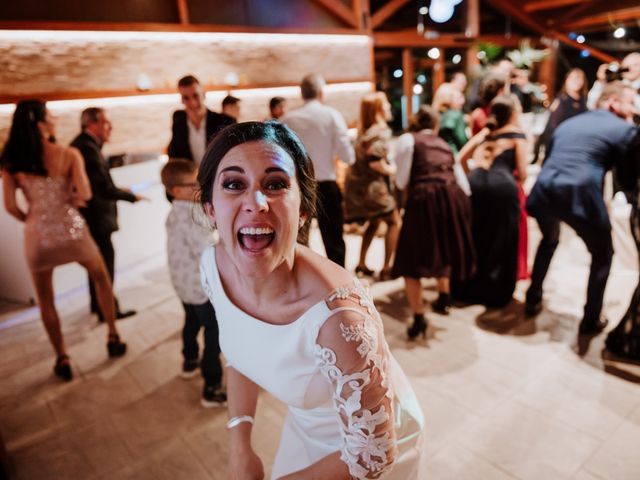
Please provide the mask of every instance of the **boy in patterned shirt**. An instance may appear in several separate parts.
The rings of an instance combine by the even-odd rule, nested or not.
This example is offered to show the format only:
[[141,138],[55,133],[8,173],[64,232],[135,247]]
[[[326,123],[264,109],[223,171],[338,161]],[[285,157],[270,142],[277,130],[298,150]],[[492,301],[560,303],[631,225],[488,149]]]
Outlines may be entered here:
[[[218,326],[214,309],[201,287],[199,263],[203,250],[214,242],[213,232],[200,209],[195,197],[198,185],[197,180],[197,167],[195,163],[184,159],[175,159],[168,162],[161,171],[161,179],[168,193],[173,197],[172,208],[166,220],[168,265],[172,283],[183,305],[185,312],[185,321],[182,333],[184,362],[181,377],[186,378],[195,377],[199,365],[205,382],[201,403],[204,407],[223,406],[226,402],[226,394],[222,386],[222,371],[218,333]],[[202,360],[198,361],[199,346],[196,339],[201,327],[204,327],[204,346]]]

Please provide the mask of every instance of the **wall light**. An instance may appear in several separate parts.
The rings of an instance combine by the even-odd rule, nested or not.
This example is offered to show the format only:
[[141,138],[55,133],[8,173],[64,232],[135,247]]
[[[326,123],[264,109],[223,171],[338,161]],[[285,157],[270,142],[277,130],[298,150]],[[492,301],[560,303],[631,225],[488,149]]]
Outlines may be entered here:
[[585,36],[583,35],[578,35],[576,38],[576,42],[580,44],[584,43],[586,40]]
[[457,65],[458,64],[461,62],[462,58],[463,57],[459,54],[455,54],[452,58],[452,63]]
[[88,31],[48,30],[0,30],[0,41],[13,41],[17,40],[33,42],[72,41],[98,41],[102,42],[115,41],[145,40],[170,42],[185,41],[207,43],[219,41],[232,42],[243,42],[255,44],[265,43],[306,44],[356,44],[360,45],[369,43],[369,37],[365,35],[298,34],[289,34],[217,32],[160,32],[138,31]]
[[396,69],[395,71],[394,69],[393,76],[395,78],[401,78],[403,76],[403,72],[402,69]]
[[613,36],[618,39],[622,38],[626,35],[626,31],[624,27],[617,27],[613,33]]
[[429,10],[428,7],[424,6],[423,6],[419,8],[419,14],[423,15],[427,15]]
[[419,84],[415,84],[413,87],[413,93],[417,95],[419,95],[423,93],[423,86]]
[[[98,106],[106,108],[125,106],[134,106],[158,104],[180,104],[180,94],[174,94],[158,94],[84,99],[64,100],[53,100],[47,102],[47,106],[51,111],[73,109],[81,110],[91,106]],[[233,95],[242,98],[254,98],[280,96],[289,97],[297,97],[301,94],[299,86],[286,86],[282,87],[276,87],[245,89],[232,89]],[[334,93],[360,91],[367,92],[373,89],[372,82],[352,82],[350,83],[339,83],[326,85],[323,90],[327,93]],[[227,95],[227,91],[208,91],[207,100],[219,101]],[[15,104],[0,104],[0,114],[12,114],[15,109]]]

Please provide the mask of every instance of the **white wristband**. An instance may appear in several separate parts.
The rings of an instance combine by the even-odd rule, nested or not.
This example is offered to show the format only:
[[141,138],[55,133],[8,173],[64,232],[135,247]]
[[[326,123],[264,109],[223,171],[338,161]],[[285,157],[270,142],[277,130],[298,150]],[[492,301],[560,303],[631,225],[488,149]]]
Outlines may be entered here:
[[227,429],[231,429],[245,422],[249,423],[253,425],[254,421],[254,417],[247,415],[243,415],[241,416],[237,416],[232,418],[227,422],[226,427]]

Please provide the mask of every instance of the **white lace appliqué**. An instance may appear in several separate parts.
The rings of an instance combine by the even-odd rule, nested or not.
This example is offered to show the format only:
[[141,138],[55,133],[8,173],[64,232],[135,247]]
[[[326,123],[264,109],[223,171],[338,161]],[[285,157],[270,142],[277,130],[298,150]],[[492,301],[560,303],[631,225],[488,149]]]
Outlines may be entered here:
[[350,475],[358,479],[378,479],[392,467],[389,454],[394,448],[394,442],[388,431],[376,433],[377,426],[389,423],[392,412],[388,412],[382,403],[375,412],[362,408],[362,398],[371,383],[372,373],[377,370],[380,385],[384,390],[384,397],[392,399],[392,393],[386,383],[387,357],[385,348],[379,345],[381,322],[373,303],[359,282],[355,281],[353,285],[337,289],[327,300],[328,302],[351,299],[367,311],[348,307],[334,310],[354,310],[361,314],[364,320],[361,324],[339,325],[343,341],[358,343],[356,350],[359,356],[364,359],[365,367],[362,371],[345,373],[336,365],[337,359],[334,351],[316,344],[315,349],[316,361],[321,371],[334,385],[333,402],[342,420],[342,434],[344,443],[341,449],[341,458],[349,468]]

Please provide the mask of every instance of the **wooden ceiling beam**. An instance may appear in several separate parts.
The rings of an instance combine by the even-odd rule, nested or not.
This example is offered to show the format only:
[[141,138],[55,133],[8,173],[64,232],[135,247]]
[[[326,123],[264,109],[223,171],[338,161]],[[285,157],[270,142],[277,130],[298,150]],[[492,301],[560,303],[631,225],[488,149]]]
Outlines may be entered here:
[[564,13],[560,18],[555,18],[555,17],[548,19],[547,24],[552,25],[561,24],[576,18],[586,10],[594,6],[596,0],[586,0],[577,5]]
[[540,0],[538,1],[532,1],[525,4],[523,8],[525,12],[531,12],[543,10],[550,10],[565,7],[569,5],[579,4],[584,3],[584,0]]
[[615,60],[615,58],[599,50],[584,44],[580,44],[570,39],[567,34],[552,30],[540,24],[528,14],[521,10],[519,6],[513,4],[507,0],[484,0],[498,11],[513,18],[518,23],[543,36],[552,38],[581,50],[588,50],[593,57],[605,62],[610,62]]
[[466,48],[477,42],[493,43],[502,46],[517,47],[522,38],[521,36],[513,35],[509,38],[499,35],[483,35],[472,38],[468,38],[463,34],[459,33],[451,34],[442,34],[435,38],[426,38],[417,34],[414,29],[407,29],[396,31],[374,32],[373,36],[375,47],[402,48],[408,47],[415,48],[428,48],[432,47],[449,48]]
[[560,25],[563,29],[570,30],[576,30],[582,28],[587,28],[599,25],[607,25],[613,22],[619,21],[636,20],[640,17],[640,6],[604,12],[587,16],[578,20],[569,21]]
[[352,27],[357,29],[360,27],[360,23],[353,10],[349,8],[339,0],[312,0],[317,4],[324,8],[324,9]]
[[372,19],[371,23],[373,29],[376,29],[392,16],[401,8],[408,3],[409,0],[391,0],[384,5],[372,15]]

